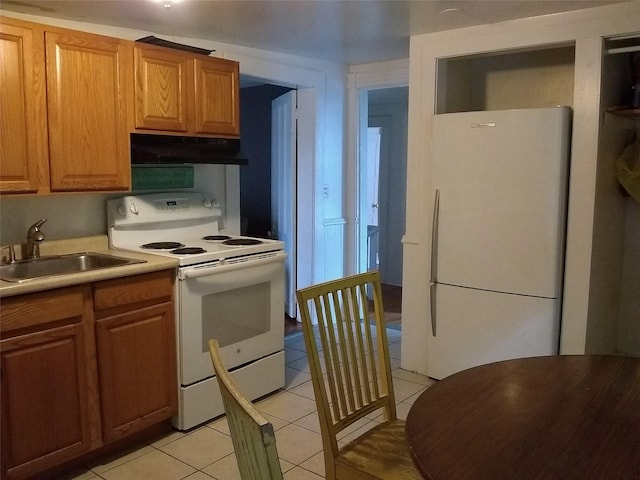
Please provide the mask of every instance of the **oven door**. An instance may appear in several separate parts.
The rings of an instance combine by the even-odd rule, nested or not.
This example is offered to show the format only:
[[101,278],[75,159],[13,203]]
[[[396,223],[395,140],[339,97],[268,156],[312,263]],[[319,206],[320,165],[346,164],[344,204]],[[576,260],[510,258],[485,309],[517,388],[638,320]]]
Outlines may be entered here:
[[284,305],[285,295],[284,268],[285,252],[281,251],[245,257],[221,264],[180,267],[178,277],[178,346],[180,361],[180,382],[184,387],[214,375],[208,348],[208,339],[213,338],[218,340],[226,369],[232,369],[282,350],[284,346]]

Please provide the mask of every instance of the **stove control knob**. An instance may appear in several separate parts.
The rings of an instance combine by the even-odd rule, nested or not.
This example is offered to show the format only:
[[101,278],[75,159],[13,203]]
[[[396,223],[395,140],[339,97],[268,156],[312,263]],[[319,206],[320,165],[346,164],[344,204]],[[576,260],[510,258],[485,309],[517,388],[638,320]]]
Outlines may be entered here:
[[132,214],[137,215],[139,214],[139,212],[138,208],[136,204],[132,202],[129,207],[129,210]]
[[123,217],[126,217],[127,212],[124,204],[118,204],[117,209],[118,216],[119,215]]

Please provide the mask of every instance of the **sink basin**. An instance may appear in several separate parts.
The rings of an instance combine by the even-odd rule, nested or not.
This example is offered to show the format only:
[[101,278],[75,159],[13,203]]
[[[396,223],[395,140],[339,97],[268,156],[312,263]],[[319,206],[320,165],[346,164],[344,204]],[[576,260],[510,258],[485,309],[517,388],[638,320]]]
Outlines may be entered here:
[[105,254],[86,252],[65,255],[41,257],[37,259],[21,260],[14,263],[0,266],[0,279],[11,282],[17,282],[37,278],[59,275],[78,273],[113,267],[145,262],[145,260],[132,259]]

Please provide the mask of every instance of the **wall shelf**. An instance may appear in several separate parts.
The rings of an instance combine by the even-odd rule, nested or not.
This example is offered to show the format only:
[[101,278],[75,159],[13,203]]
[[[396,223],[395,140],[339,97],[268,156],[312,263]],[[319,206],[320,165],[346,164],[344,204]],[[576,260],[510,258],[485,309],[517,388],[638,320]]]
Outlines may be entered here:
[[605,40],[605,46],[607,47],[605,51],[606,54],[617,54],[635,52],[640,51],[640,34],[633,34],[631,35],[627,35],[609,38]]
[[607,112],[618,116],[629,118],[640,118],[640,108],[635,108],[623,106],[616,107],[611,107],[607,109]]

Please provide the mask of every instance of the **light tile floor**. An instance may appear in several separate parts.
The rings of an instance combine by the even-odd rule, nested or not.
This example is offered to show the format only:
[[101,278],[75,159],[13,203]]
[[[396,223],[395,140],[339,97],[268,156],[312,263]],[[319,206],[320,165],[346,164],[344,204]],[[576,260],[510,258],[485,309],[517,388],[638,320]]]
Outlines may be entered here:
[[[65,480],[212,480],[240,480],[226,418],[220,418],[187,433],[175,431],[153,441],[138,446],[113,458],[109,458],[68,475]],[[286,388],[256,402],[257,407],[274,426],[278,451],[285,480],[318,480],[324,478],[324,466],[320,432],[316,408],[302,334],[298,333],[285,338],[286,378]],[[429,378],[399,368],[400,360],[400,331],[387,329],[394,387],[399,417],[404,419],[417,396],[434,382]],[[375,417],[353,425],[340,441],[347,442],[372,426],[377,421]]]

